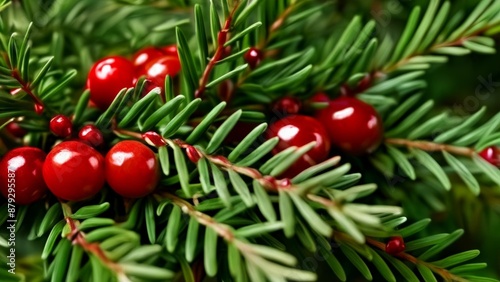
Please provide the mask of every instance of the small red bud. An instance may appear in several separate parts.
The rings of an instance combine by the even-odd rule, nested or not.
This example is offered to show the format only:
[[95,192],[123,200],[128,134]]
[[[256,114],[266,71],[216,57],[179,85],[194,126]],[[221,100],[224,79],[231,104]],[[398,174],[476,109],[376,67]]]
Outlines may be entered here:
[[279,185],[282,188],[289,188],[292,184],[291,180],[289,178],[285,178],[280,180]]
[[264,55],[262,51],[254,47],[252,47],[245,53],[244,58],[245,60],[248,64],[251,69],[255,69],[261,62],[264,57]]
[[142,133],[142,137],[149,145],[153,146],[158,147],[166,146],[167,144],[163,138],[157,133],[153,131],[149,131],[143,134]]
[[490,146],[492,147],[489,147],[480,152],[479,155],[485,160],[495,166],[500,167],[500,148],[499,148],[495,146]]
[[288,114],[290,115],[299,113],[302,107],[302,104],[300,100],[294,97],[283,97],[274,103],[273,110],[278,113]]
[[278,190],[277,183],[276,185],[276,180],[274,177],[267,175],[260,179],[260,184],[263,186],[273,190]]
[[51,119],[49,126],[52,133],[57,136],[62,138],[66,138],[72,134],[72,127],[73,125],[71,121],[67,116],[63,115],[57,115]]
[[88,124],[90,125],[85,125],[79,132],[79,139],[84,142],[94,147],[98,147],[102,145],[104,142],[104,138],[102,132],[94,125]]
[[20,126],[17,122],[12,122],[8,124],[7,124],[5,128],[11,135],[17,138],[23,138],[27,133],[27,131],[21,127]]
[[403,239],[401,236],[397,236],[395,237],[391,237],[389,241],[387,243],[385,249],[386,253],[390,254],[391,255],[396,255],[402,252],[404,252],[406,247]]
[[195,164],[200,160],[201,156],[197,149],[193,146],[189,145],[186,148],[186,153],[191,162],[195,163]]
[[44,110],[44,106],[42,104],[36,103],[35,102],[34,109],[36,113],[36,114],[40,115],[42,114]]

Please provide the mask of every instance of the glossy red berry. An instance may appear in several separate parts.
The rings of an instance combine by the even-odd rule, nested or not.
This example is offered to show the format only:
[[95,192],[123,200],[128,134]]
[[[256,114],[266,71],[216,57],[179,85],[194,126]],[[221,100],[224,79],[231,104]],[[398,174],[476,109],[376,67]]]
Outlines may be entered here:
[[66,138],[72,134],[72,127],[73,125],[71,120],[67,116],[63,115],[57,115],[51,119],[49,126],[52,133],[57,136],[62,138]]
[[131,198],[138,198],[143,197],[151,193],[157,187],[160,177],[159,164],[154,152],[145,145],[137,141],[131,141],[127,140],[118,143],[107,153],[105,161],[106,179],[111,188],[118,194],[124,197]]
[[479,155],[488,162],[492,164],[493,165],[500,167],[500,148],[499,148],[495,146],[490,146],[492,147],[489,147],[480,152]]
[[138,76],[145,74],[146,68],[147,65],[153,61],[161,57],[165,56],[165,52],[162,49],[154,47],[147,47],[140,50],[134,54],[132,61],[133,64],[136,69]]
[[108,108],[120,90],[134,86],[135,76],[134,65],[125,58],[118,56],[110,56],[102,59],[96,62],[91,69],[88,75],[87,82],[87,86],[90,91],[91,100],[101,109],[104,110]]
[[327,159],[330,149],[330,143],[327,132],[321,123],[315,119],[311,117],[300,115],[290,115],[270,125],[266,133],[267,140],[277,136],[280,140],[278,144],[273,150],[273,154],[276,154],[290,147],[295,146],[300,147],[316,140],[316,146],[303,156],[295,162],[293,166],[288,169],[282,176],[291,178],[306,169]]
[[262,51],[254,47],[252,47],[245,53],[244,58],[245,60],[248,64],[251,69],[255,69],[261,62],[263,59],[264,55]]
[[181,70],[181,66],[180,62],[178,58],[174,56],[164,56],[150,62],[146,67],[145,73],[148,83],[147,90],[147,94],[152,88],[159,87],[163,90],[164,88],[166,75],[170,75],[172,77],[176,76]]
[[359,155],[372,152],[378,147],[382,140],[383,136],[383,127],[381,118],[373,107],[353,97],[340,97],[331,101],[328,107],[317,112],[316,117],[325,127],[329,134],[332,145],[347,153],[354,155]]
[[88,124],[90,125],[87,125],[83,126],[79,132],[79,140],[83,141],[84,142],[93,147],[98,147],[102,145],[104,141],[104,138],[102,132],[94,125]]
[[15,200],[14,204],[27,205],[37,201],[46,193],[47,187],[44,181],[42,173],[42,169],[46,154],[40,149],[33,147],[22,147],[11,150],[7,153],[0,162],[0,191],[5,198]]
[[21,127],[20,127],[19,123],[15,122],[10,122],[12,123],[7,124],[5,128],[11,135],[17,138],[23,138],[27,133],[27,131]]
[[59,144],[50,151],[43,166],[43,177],[50,191],[56,196],[64,200],[75,201],[81,201],[90,198],[99,192],[104,185],[105,181],[104,159],[101,154],[87,144],[77,141],[67,141]]
[[302,107],[302,104],[300,100],[294,97],[283,97],[274,103],[273,107],[273,111],[277,113],[289,115],[292,114],[298,114]]
[[404,252],[406,247],[404,241],[402,237],[398,236],[390,238],[390,239],[386,244],[385,249],[386,253],[390,254],[391,255],[396,255],[402,252]]

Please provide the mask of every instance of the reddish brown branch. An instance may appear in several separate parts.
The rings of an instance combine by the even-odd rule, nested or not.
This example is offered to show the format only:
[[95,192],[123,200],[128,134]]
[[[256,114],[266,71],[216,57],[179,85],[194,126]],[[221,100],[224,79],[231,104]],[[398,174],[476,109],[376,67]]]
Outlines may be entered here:
[[399,139],[395,138],[393,139],[386,139],[385,142],[387,144],[399,146],[404,146],[410,148],[415,148],[430,152],[445,151],[455,155],[459,155],[468,157],[472,157],[476,152],[472,148],[455,146],[444,144],[437,143],[426,141],[415,141],[404,139]]
[[37,114],[41,114],[42,113],[44,109],[44,105],[42,101],[34,94],[31,88],[29,83],[24,81],[21,77],[18,70],[14,69],[11,73],[13,78],[16,79],[21,86],[20,90],[21,89],[25,92],[34,100],[35,104],[35,110]]
[[218,33],[217,43],[218,43],[217,47],[213,56],[210,60],[205,69],[201,78],[200,79],[198,88],[195,93],[196,98],[202,97],[206,89],[210,75],[215,66],[217,62],[223,58],[225,51],[225,45],[229,37],[229,33],[233,19],[234,14],[239,6],[239,1],[237,1],[234,6],[230,14],[226,19],[223,27]]
[[72,219],[70,216],[71,213],[70,208],[66,203],[60,203],[62,204],[66,222],[70,229],[69,234],[65,237],[75,245],[79,246],[88,253],[92,254],[98,258],[104,265],[113,271],[119,274],[123,272],[122,268],[117,264],[109,259],[101,248],[98,243],[90,243],[85,240],[85,234],[78,229],[79,221]]

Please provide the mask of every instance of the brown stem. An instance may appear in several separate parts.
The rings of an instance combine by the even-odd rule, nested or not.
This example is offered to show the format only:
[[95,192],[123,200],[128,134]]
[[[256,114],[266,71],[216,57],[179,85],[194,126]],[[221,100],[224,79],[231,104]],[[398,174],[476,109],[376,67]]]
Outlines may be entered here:
[[231,26],[234,14],[239,6],[239,1],[237,1],[232,10],[230,14],[227,18],[221,31],[218,32],[218,36],[217,41],[218,44],[214,54],[207,65],[199,82],[199,86],[195,93],[196,98],[202,97],[204,93],[211,73],[217,62],[222,59],[224,52],[225,46],[224,46],[227,41],[229,37],[229,33]]
[[62,205],[66,223],[70,227],[70,231],[66,238],[71,241],[73,245],[78,245],[84,250],[88,253],[92,254],[98,258],[104,265],[119,275],[123,273],[121,266],[112,261],[106,256],[104,252],[100,247],[98,243],[90,243],[85,240],[85,234],[78,229],[79,221],[71,218],[71,209],[68,204],[64,203],[60,203]]
[[294,5],[289,5],[285,10],[273,23],[269,28],[267,37],[262,40],[257,46],[258,49],[264,49],[264,48],[272,39],[275,34],[282,26],[287,17],[289,16],[295,7]]
[[[393,256],[403,260],[404,260],[416,265],[422,265],[428,268],[433,272],[441,276],[445,281],[449,281],[464,282],[468,280],[462,278],[451,273],[447,270],[439,267],[430,263],[423,261],[405,252],[403,252]],[[372,238],[367,237],[366,240],[367,244],[380,250],[385,252],[385,244],[376,240]]]
[[218,235],[224,239],[229,242],[233,242],[235,240],[235,236],[231,230],[231,228],[224,224],[218,222],[213,218],[208,215],[201,212],[195,209],[195,207],[188,202],[168,192],[163,193],[159,194],[163,199],[168,199],[172,201],[176,205],[181,208],[183,212],[194,218],[201,224],[214,230]]
[[426,141],[415,141],[404,139],[390,138],[385,140],[385,143],[398,146],[405,146],[409,148],[417,148],[426,151],[431,152],[440,151],[444,151],[448,152],[452,154],[464,156],[468,157],[472,157],[476,152],[471,148],[465,147],[461,147],[450,145],[437,143]]

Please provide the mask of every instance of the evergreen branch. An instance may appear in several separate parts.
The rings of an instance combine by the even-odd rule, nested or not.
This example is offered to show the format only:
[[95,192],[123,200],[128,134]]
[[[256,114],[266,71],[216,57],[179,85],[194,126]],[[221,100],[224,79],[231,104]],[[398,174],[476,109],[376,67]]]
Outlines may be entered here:
[[[310,281],[316,279],[316,275],[313,273],[287,267],[298,263],[294,257],[270,247],[253,244],[249,243],[245,240],[241,239],[243,232],[235,232],[233,228],[228,225],[221,223],[214,218],[206,214],[199,211],[192,205],[186,201],[170,193],[165,192],[157,195],[158,199],[168,199],[175,205],[181,208],[184,213],[195,219],[200,224],[215,232],[217,236],[223,238],[229,246],[229,250],[234,247],[238,250],[239,254],[245,258],[247,265],[252,265],[258,272],[262,272],[270,279],[281,279],[286,278],[298,281]],[[207,260],[207,250],[205,247],[205,266],[207,272],[211,271],[211,266],[213,262]],[[239,258],[233,255],[230,259],[229,263],[230,267],[235,264],[242,264]],[[283,266],[267,260],[271,259],[286,265]],[[252,276],[254,274],[249,271],[248,275]],[[233,273],[233,275],[242,275],[239,273]],[[208,259],[216,259],[209,256]]]
[[452,146],[454,145],[443,144],[427,141],[417,141],[404,139],[394,138],[390,138],[383,141],[387,144],[399,146],[403,146],[409,148],[415,148],[423,150],[428,152],[445,151],[457,155],[469,157],[473,157],[476,153],[474,149],[466,147]]
[[68,204],[61,202],[61,206],[63,210],[64,215],[67,226],[69,226],[69,232],[65,237],[74,245],[78,245],[89,254],[93,254],[101,263],[114,272],[120,277],[120,281],[130,281],[126,277],[121,266],[108,258],[98,243],[90,243],[86,241],[85,236],[83,232],[79,230],[78,226],[80,223],[79,221],[72,218],[73,215],[71,211],[71,208]]
[[202,97],[207,87],[208,82],[211,73],[214,68],[220,60],[225,59],[223,58],[225,51],[225,45],[229,38],[230,33],[234,14],[237,10],[240,3],[239,0],[235,2],[235,3],[231,12],[227,17],[222,28],[217,35],[217,46],[214,54],[208,63],[200,79],[198,88],[195,93],[195,98],[199,98]]
[[[433,272],[439,275],[446,281],[461,282],[465,282],[470,281],[452,273],[446,269],[435,265],[431,263],[424,261],[406,252],[402,252],[394,256],[404,261],[407,261],[415,265],[421,265],[429,269]],[[378,249],[383,252],[385,252],[385,244],[376,240],[372,238],[367,238],[366,240],[367,244]],[[347,236],[344,234],[340,236]]]
[[448,42],[437,43],[431,46],[426,50],[418,52],[413,53],[393,64],[385,66],[380,72],[386,74],[390,73],[402,67],[407,64],[412,62],[416,57],[423,56],[429,54],[438,52],[442,49],[449,47],[460,47],[467,43],[466,42],[474,40],[478,36],[483,35],[487,31],[499,25],[497,24],[493,25],[488,25],[478,30],[473,33]]

